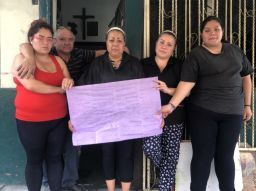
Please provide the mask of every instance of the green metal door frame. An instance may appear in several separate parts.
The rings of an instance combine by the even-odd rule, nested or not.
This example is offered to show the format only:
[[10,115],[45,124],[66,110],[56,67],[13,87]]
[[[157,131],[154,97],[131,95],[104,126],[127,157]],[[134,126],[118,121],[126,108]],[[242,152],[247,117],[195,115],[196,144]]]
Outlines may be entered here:
[[39,0],[39,18],[44,18],[47,22],[48,23],[51,25],[52,25],[52,0]]

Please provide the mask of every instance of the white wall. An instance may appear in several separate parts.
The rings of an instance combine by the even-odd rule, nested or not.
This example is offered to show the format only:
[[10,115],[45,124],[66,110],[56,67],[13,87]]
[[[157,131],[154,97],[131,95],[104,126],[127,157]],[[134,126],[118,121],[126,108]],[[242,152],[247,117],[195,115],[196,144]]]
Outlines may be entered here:
[[[180,155],[178,164],[177,168],[176,179],[176,186],[175,190],[178,191],[185,191],[190,190],[190,179],[191,181],[190,172],[190,164],[192,157],[192,149],[191,142],[190,142],[185,141],[181,143],[180,150]],[[240,161],[240,157],[238,145],[237,145],[235,149],[234,155],[235,169],[235,187],[236,191],[242,191],[243,189],[243,183],[242,170]],[[219,191],[218,185],[218,181],[216,175],[214,167],[214,161],[212,161],[211,169],[206,190],[209,191]]]
[[[19,44],[26,41],[26,34],[30,24],[34,19],[38,19],[39,15],[39,9],[38,5],[32,5],[32,0],[0,0],[0,73],[0,87],[14,87],[10,70],[14,56],[18,53]],[[107,26],[114,16],[116,8],[120,0],[72,0],[74,1],[66,0],[60,0],[63,1],[62,8],[62,12],[65,13],[65,17],[63,19],[65,26],[68,21],[76,22],[79,26],[81,21],[78,19],[73,19],[72,15],[80,15],[82,12],[82,8],[85,7],[88,15],[89,14],[95,15],[94,21],[98,21],[98,34],[101,36],[95,37],[87,37],[87,41],[100,42],[104,41],[106,31],[108,27]],[[79,40],[81,32],[76,39]],[[77,30],[82,31],[80,28]]]
[[63,25],[67,25],[68,22],[72,22],[76,23],[79,27],[77,28],[79,33],[78,34],[76,38],[77,41],[82,41],[82,30],[81,25],[82,27],[82,21],[79,19],[75,19],[74,20],[73,15],[81,15],[82,13],[82,8],[86,8],[86,14],[89,15],[94,15],[95,17],[94,19],[86,20],[89,21],[98,21],[98,37],[86,37],[86,41],[93,42],[104,42],[105,40],[105,33],[108,28],[107,24],[108,25],[114,16],[115,15],[115,11],[118,5],[119,1],[120,0],[71,0],[73,1],[67,0],[61,0],[62,4],[61,6],[62,6]]
[[12,77],[10,73],[10,70],[14,56],[18,53],[19,44],[26,41],[26,36],[29,25],[33,20],[38,18],[39,12],[38,5],[32,5],[32,0],[0,0],[0,69],[1,73],[0,78],[0,83],[1,81],[0,87],[15,87],[12,81]]

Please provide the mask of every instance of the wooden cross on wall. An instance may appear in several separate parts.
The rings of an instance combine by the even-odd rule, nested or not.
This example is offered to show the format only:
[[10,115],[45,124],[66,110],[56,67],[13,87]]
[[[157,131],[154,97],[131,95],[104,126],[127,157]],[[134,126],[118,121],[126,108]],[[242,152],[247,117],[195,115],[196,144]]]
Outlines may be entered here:
[[82,8],[82,15],[74,15],[73,18],[81,19],[82,21],[82,38],[85,39],[86,39],[86,20],[88,19],[95,18],[95,16],[91,15],[86,15],[86,9],[84,8]]

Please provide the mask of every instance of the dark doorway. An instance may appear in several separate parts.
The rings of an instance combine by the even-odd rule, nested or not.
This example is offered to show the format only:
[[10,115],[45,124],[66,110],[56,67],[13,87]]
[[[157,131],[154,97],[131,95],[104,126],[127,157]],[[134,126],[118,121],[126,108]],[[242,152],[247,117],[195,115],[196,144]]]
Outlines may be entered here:
[[115,21],[116,14],[116,10],[118,10],[120,2],[125,2],[122,0],[109,0],[105,1],[99,0],[76,0],[72,1],[66,0],[57,0],[57,17],[56,21],[57,29],[59,25],[60,26],[66,26],[70,27],[72,31],[76,36],[76,44],[75,42],[76,47],[91,49],[101,49],[105,48],[105,33],[113,21],[113,18]]
[[101,157],[102,159],[100,145],[89,145],[85,146],[82,146],[81,151],[80,160],[79,171],[79,175],[80,179],[79,182],[84,185],[90,187],[94,188],[105,187],[104,179],[102,175],[102,170]]
[[[89,145],[85,146],[82,146],[81,151],[80,159],[79,172],[79,176],[80,178],[79,183],[83,185],[84,187],[89,188],[97,189],[100,188],[106,188],[105,182],[104,178],[102,174],[101,154],[101,150],[100,145]],[[137,140],[135,141],[134,150],[134,179],[132,183],[132,189],[135,190],[140,190],[142,187],[142,178],[143,164],[142,159],[142,142],[141,140]],[[117,181],[117,187],[120,187],[120,182]]]

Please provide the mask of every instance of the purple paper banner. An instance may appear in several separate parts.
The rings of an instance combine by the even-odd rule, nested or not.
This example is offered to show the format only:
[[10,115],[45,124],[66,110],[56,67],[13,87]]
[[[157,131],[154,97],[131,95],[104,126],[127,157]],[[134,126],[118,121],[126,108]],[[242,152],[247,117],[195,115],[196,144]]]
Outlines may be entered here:
[[67,91],[67,95],[69,107],[70,118],[75,130],[73,134],[73,145],[84,145],[119,141],[145,137],[161,134],[162,130],[160,126],[162,118],[159,112],[161,108],[160,94],[159,91],[154,88],[154,83],[157,79],[157,77],[147,78],[99,84],[80,86],[74,87]]

